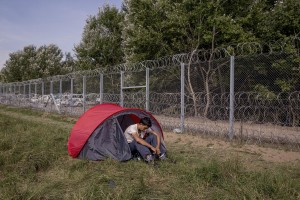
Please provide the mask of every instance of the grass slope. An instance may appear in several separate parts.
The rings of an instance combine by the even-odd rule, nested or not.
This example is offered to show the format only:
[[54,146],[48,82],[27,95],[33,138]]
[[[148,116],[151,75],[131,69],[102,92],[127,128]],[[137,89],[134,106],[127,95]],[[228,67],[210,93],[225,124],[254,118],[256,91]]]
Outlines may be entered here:
[[300,162],[286,163],[272,163],[261,160],[255,155],[232,152],[225,149],[221,151],[204,147],[191,147],[180,140],[173,142],[166,141],[169,152],[169,160],[162,162],[156,167],[137,161],[120,162],[109,160],[97,162],[73,159],[67,154],[67,142],[70,131],[76,120],[68,117],[25,109],[15,108],[0,105],[0,199],[113,199],[300,199]]

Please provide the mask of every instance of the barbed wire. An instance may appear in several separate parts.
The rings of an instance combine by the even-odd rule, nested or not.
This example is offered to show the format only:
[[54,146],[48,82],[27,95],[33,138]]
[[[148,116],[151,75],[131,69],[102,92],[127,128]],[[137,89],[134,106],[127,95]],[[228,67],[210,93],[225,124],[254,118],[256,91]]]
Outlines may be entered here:
[[177,54],[172,56],[167,56],[159,58],[155,60],[146,60],[141,62],[130,64],[132,63],[125,63],[105,68],[106,69],[100,68],[92,70],[77,71],[64,75],[58,75],[50,77],[44,78],[40,78],[21,82],[5,83],[0,83],[1,85],[16,84],[25,84],[38,83],[44,81],[57,81],[63,79],[69,79],[76,78],[84,76],[97,76],[100,74],[119,73],[122,71],[126,71],[135,72],[142,71],[148,68],[151,70],[161,68],[165,68],[176,65],[180,65],[180,63],[188,64],[201,63],[220,60],[231,56],[245,56],[265,54],[272,54],[277,53],[279,54],[284,52],[289,53],[294,50],[300,50],[300,38],[296,37],[281,41],[275,41],[268,43],[249,42],[230,45],[225,47],[221,47],[210,50],[198,49],[193,52]]
[[[63,105],[63,95],[70,94],[71,88],[78,91],[83,90],[83,75],[87,78],[86,85],[90,86],[85,90],[86,96],[96,92],[99,99],[99,76],[104,74],[105,86],[102,102],[121,103],[121,94],[116,94],[120,87],[120,71],[128,72],[130,80],[135,77],[139,82],[140,73],[148,68],[152,71],[153,82],[158,78],[165,80],[160,84],[154,84],[150,91],[149,98],[150,112],[158,117],[164,128],[171,130],[180,126],[181,106],[180,81],[180,71],[178,67],[182,62],[194,70],[185,76],[191,76],[193,92],[185,82],[186,91],[184,97],[185,130],[191,132],[198,132],[215,136],[224,136],[228,135],[229,102],[230,96],[227,85],[225,89],[224,81],[219,80],[218,70],[228,75],[228,57],[233,56],[246,58],[238,60],[245,69],[253,69],[260,66],[267,67],[281,60],[288,60],[287,54],[299,55],[300,38],[296,38],[287,41],[264,44],[254,42],[250,43],[244,43],[211,50],[201,50],[164,57],[156,60],[148,60],[133,64],[121,64],[109,68],[80,71],[67,74],[19,82],[7,83],[0,83],[0,103],[26,107],[38,108],[47,111],[55,111],[55,104],[59,104],[61,111],[73,115],[79,116],[89,107],[96,104],[95,99],[91,102],[86,101],[86,108],[79,106]],[[300,142],[300,91],[281,92],[277,90],[270,92],[247,91],[242,88],[235,91],[234,102],[234,117],[236,121],[235,137],[250,143],[257,143],[288,144],[299,148]],[[137,91],[133,92],[125,91],[123,95],[124,106],[145,108],[145,91]],[[200,72],[212,63],[216,69],[208,80],[207,84],[212,84],[209,91],[205,90],[204,83],[199,81],[199,77],[203,79]],[[40,84],[46,85],[43,94],[48,95],[51,87],[56,93],[61,93],[56,102],[52,98],[45,103],[41,96],[42,94]],[[72,79],[77,83],[76,88],[71,83]],[[66,85],[57,83],[60,81],[66,81]],[[256,81],[263,83],[260,76]],[[267,77],[274,81],[277,77]],[[246,70],[247,77],[252,75]],[[221,83],[224,88],[221,90]],[[53,82],[50,87],[49,82]]]

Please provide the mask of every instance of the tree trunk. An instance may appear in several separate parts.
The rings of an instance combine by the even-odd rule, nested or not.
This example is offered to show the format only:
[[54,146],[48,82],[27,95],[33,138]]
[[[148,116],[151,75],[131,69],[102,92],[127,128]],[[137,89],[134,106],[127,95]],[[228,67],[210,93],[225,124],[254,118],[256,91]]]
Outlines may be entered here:
[[205,83],[206,99],[207,99],[205,108],[204,113],[204,117],[207,118],[208,112],[210,105],[210,98],[211,100],[210,96],[210,92],[209,81],[209,76],[210,75],[206,74]]
[[209,82],[210,76],[210,75],[214,74],[212,72],[213,68],[212,64],[213,64],[212,62],[214,58],[213,59],[214,51],[214,44],[216,32],[215,29],[215,25],[213,28],[212,35],[211,50],[210,57],[208,61],[208,68],[206,72],[205,83],[206,99],[207,99],[205,108],[204,112],[204,116],[206,119],[208,115],[208,111],[211,103],[211,98]]
[[191,79],[191,63],[192,57],[196,51],[198,49],[194,49],[191,54],[188,65],[188,85],[190,93],[192,97],[193,102],[194,114],[195,118],[198,114],[197,109],[197,101],[196,96],[194,90],[192,86]]

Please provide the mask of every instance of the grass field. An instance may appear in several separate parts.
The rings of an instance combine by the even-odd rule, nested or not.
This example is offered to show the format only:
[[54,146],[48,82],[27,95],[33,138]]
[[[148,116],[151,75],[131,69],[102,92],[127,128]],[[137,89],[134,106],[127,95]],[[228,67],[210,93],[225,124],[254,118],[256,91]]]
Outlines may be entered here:
[[167,161],[159,162],[157,166],[148,165],[141,161],[118,162],[110,159],[100,162],[72,159],[67,152],[67,143],[70,131],[77,119],[64,116],[25,109],[16,108],[0,105],[0,199],[51,199],[55,200],[62,199],[145,199],[197,199],[300,199],[300,167],[299,152],[288,152],[283,150],[249,146],[241,144],[233,144],[204,137],[183,134],[165,133],[169,157]]

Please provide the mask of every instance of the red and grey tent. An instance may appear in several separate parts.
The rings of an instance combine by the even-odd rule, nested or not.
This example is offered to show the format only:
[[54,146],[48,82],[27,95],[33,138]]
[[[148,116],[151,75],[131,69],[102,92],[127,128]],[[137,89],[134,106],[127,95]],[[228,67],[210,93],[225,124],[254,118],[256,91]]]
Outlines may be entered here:
[[152,124],[152,128],[155,132],[160,133],[163,139],[163,132],[159,123],[150,113],[138,108],[124,108],[118,105],[109,103],[100,104],[93,107],[84,113],[78,120],[72,129],[70,135],[68,142],[68,154],[74,158],[94,160],[103,160],[109,157],[113,159],[123,161],[128,160],[132,157],[129,146],[125,138],[124,133],[125,129],[131,124],[138,123],[141,118],[146,117],[150,117]]

